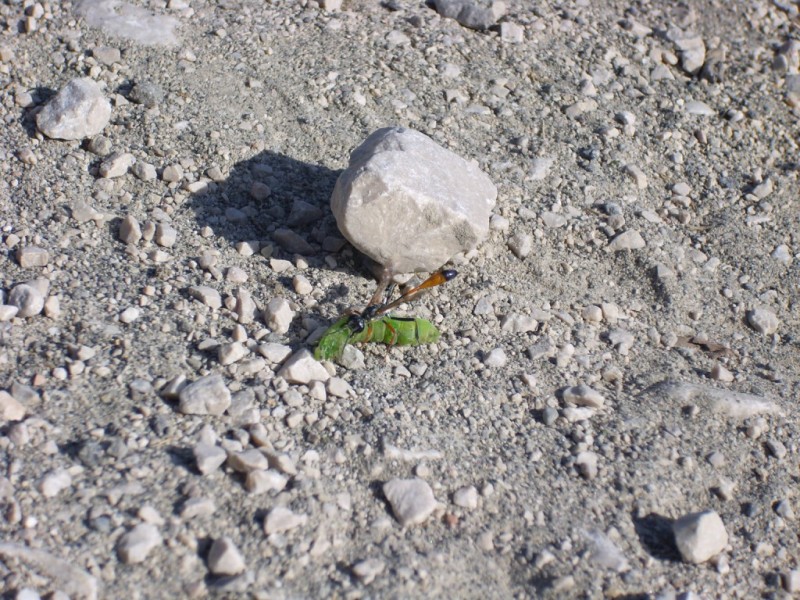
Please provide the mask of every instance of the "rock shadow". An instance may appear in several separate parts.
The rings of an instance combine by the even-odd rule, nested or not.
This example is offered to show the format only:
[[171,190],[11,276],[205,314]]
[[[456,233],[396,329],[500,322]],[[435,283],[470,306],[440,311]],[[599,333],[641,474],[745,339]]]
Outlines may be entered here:
[[651,513],[641,518],[633,517],[634,528],[644,549],[654,558],[667,561],[680,562],[681,557],[674,540],[674,535],[672,530],[673,520],[655,513]]
[[240,242],[258,242],[263,254],[274,257],[289,260],[301,254],[311,265],[321,267],[325,266],[324,253],[335,253],[345,245],[329,207],[329,199],[339,173],[324,166],[306,163],[276,152],[265,151],[235,164],[224,180],[210,183],[208,189],[194,194],[190,200],[190,205],[201,228],[208,227],[234,245]]

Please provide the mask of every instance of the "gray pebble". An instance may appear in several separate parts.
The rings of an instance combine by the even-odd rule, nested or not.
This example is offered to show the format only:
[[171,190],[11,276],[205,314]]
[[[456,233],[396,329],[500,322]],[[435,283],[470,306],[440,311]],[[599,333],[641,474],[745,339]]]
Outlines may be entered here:
[[179,395],[179,411],[184,414],[211,415],[217,416],[222,415],[231,403],[231,395],[220,374],[212,374],[201,378],[183,388]]
[[148,108],[152,108],[162,103],[165,97],[165,91],[157,84],[146,81],[136,82],[129,95],[129,100],[137,104],[141,104]]
[[143,562],[151,551],[158,546],[162,544],[162,537],[157,526],[149,523],[143,523],[137,525],[121,537],[116,546],[116,551],[119,558],[124,564],[135,564]]

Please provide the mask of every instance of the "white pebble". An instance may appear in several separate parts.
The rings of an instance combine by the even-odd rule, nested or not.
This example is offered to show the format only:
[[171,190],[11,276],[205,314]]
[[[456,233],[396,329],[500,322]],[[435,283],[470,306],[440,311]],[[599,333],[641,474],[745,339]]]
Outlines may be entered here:
[[143,562],[154,548],[162,544],[162,537],[156,525],[148,523],[143,523],[137,525],[120,538],[116,546],[116,551],[119,558],[124,564],[135,564]]
[[567,402],[574,404],[578,406],[583,406],[593,408],[603,408],[605,400],[602,394],[586,385],[582,384],[577,386],[566,388],[563,393],[563,399]]
[[463,508],[474,509],[478,507],[478,490],[473,486],[468,486],[458,489],[453,495],[453,503],[458,506]]
[[496,348],[492,350],[484,357],[483,362],[487,367],[494,368],[500,368],[505,366],[507,362],[507,357],[505,351],[501,348]]
[[701,512],[688,514],[676,520],[672,527],[678,549],[684,561],[696,564],[702,563],[714,557],[724,550],[728,542],[728,536],[721,518],[715,511],[705,511]]
[[267,325],[274,333],[283,334],[287,332],[296,313],[291,308],[287,300],[283,298],[273,298],[267,305],[264,311],[264,317]]
[[757,308],[748,312],[747,317],[748,324],[756,331],[765,335],[770,335],[776,332],[778,328],[779,322],[775,313],[765,308]]
[[270,511],[265,518],[264,525],[264,530],[267,535],[275,533],[284,533],[306,524],[308,517],[304,514],[297,514],[285,507],[281,506],[277,506]]
[[646,244],[640,233],[636,230],[628,230],[619,234],[610,242],[608,247],[613,251],[630,250],[634,250],[644,248]]
[[140,317],[141,312],[138,308],[134,307],[129,307],[122,312],[119,316],[119,320],[123,323],[130,324]]
[[57,469],[46,474],[39,483],[39,490],[43,496],[50,498],[55,496],[72,485],[72,478],[68,471],[61,469]]
[[179,395],[179,411],[184,414],[209,415],[217,416],[222,415],[231,403],[231,395],[220,374],[210,374],[199,379],[183,388]]
[[227,537],[215,539],[209,551],[207,562],[210,572],[215,575],[226,576],[231,576],[236,575],[244,571],[246,567],[244,559],[240,552],[232,540]]
[[281,492],[286,486],[289,480],[286,476],[275,470],[255,470],[248,473],[245,482],[245,488],[250,494],[257,495],[269,492]]
[[197,468],[203,476],[215,471],[227,460],[227,453],[221,448],[209,443],[200,442],[193,447],[193,452]]
[[402,526],[419,524],[425,521],[437,507],[437,503],[430,485],[421,479],[393,479],[384,484],[383,491],[392,508],[394,515]]

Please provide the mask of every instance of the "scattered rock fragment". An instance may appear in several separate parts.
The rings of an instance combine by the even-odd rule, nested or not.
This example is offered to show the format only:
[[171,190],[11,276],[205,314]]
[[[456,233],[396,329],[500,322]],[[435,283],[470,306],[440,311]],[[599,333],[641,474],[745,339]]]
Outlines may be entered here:
[[567,388],[563,392],[563,399],[567,402],[580,406],[584,406],[594,408],[603,408],[605,400],[601,393],[584,384],[579,385]]
[[113,152],[99,165],[99,173],[101,177],[110,178],[116,178],[125,175],[136,160],[131,153]]
[[696,564],[704,563],[724,550],[728,542],[728,536],[723,521],[717,513],[709,510],[685,515],[674,522],[673,529],[676,545],[684,561]]
[[221,416],[230,405],[231,401],[231,395],[220,374],[211,374],[201,378],[183,388],[179,395],[179,411],[184,414],[206,415]]
[[50,139],[77,140],[96,135],[102,131],[109,122],[111,114],[111,106],[97,83],[89,78],[78,78],[72,80],[51,99],[36,116],[37,128]]
[[72,485],[72,478],[67,470],[57,469],[46,474],[39,483],[39,490],[43,496],[50,498],[55,496]]
[[197,468],[203,476],[215,471],[226,461],[227,457],[225,450],[215,445],[203,442],[200,442],[193,447],[193,452]]
[[404,480],[400,479],[393,479],[384,484],[383,491],[392,508],[394,515],[402,526],[419,524],[425,521],[436,508],[437,503],[434,497],[433,491],[428,483],[418,478]]
[[26,411],[26,407],[13,396],[7,392],[0,390],[0,422],[15,421],[19,421],[24,418]]
[[132,215],[128,215],[121,221],[118,233],[119,239],[126,244],[137,244],[142,238],[142,231],[139,223]]
[[288,332],[295,314],[287,300],[283,298],[275,298],[270,300],[264,310],[264,318],[267,325],[273,332],[280,334]]
[[8,297],[7,303],[18,308],[17,317],[30,317],[35,316],[41,313],[44,307],[45,299],[45,295],[40,292],[37,286],[27,283],[22,283],[15,286],[11,291]]
[[286,361],[278,372],[278,376],[282,377],[291,383],[306,384],[312,381],[321,381],[326,382],[330,377],[330,375],[323,365],[314,359],[311,353],[306,349],[302,349],[294,354]]
[[236,575],[244,571],[246,567],[244,559],[237,547],[231,539],[227,537],[222,537],[214,540],[209,551],[207,562],[209,570],[212,574],[222,576],[231,576]]
[[453,495],[453,503],[458,506],[463,508],[474,509],[478,507],[478,490],[473,486],[468,486],[458,489]]
[[385,569],[385,564],[382,560],[376,559],[367,559],[355,563],[352,568],[353,573],[364,585],[368,585],[374,581],[376,577],[382,573]]
[[443,17],[453,19],[465,27],[477,30],[485,30],[495,24],[506,12],[505,3],[500,1],[482,2],[478,0],[434,0],[434,6],[437,12]]
[[701,402],[714,411],[734,418],[743,419],[764,413],[780,414],[780,409],[776,404],[761,396],[701,385],[666,380],[648,388],[645,392],[669,401],[675,406],[684,406],[688,404]]
[[[490,214],[497,195],[496,187],[478,167],[439,145],[422,133],[410,129],[394,127],[377,130],[352,152],[348,168],[339,176],[331,198],[331,206],[341,232],[355,247],[374,260],[397,273],[434,271],[460,252],[468,252],[488,235]],[[387,223],[386,214],[404,214],[403,219]]]
[[307,515],[301,514],[297,514],[288,508],[281,506],[277,506],[270,511],[265,518],[264,525],[264,530],[267,535],[278,533],[285,533],[303,525],[307,522]]
[[120,538],[116,546],[116,551],[119,558],[124,564],[137,564],[143,562],[151,551],[158,546],[162,544],[162,537],[156,525],[148,523],[142,523],[137,525]]
[[42,267],[47,266],[49,259],[49,254],[47,250],[34,246],[26,246],[18,248],[16,255],[17,260],[21,267],[28,268]]
[[776,332],[779,324],[776,314],[770,310],[765,308],[757,308],[747,312],[747,323],[756,331],[765,335],[770,335]]
[[222,305],[222,299],[220,293],[215,289],[208,286],[193,286],[189,288],[189,295],[198,300],[207,306],[212,309],[219,309]]
[[614,238],[608,245],[609,249],[613,251],[632,250],[637,250],[645,247],[646,245],[645,241],[637,230],[632,229],[621,233]]
[[152,108],[162,103],[165,97],[165,92],[158,84],[148,81],[137,81],[132,88],[129,95],[129,99],[136,104],[141,104],[148,108]]
[[111,37],[127,39],[148,46],[173,46],[179,42],[175,32],[181,22],[173,17],[157,14],[144,8],[119,0],[80,0],[75,6],[75,13],[84,18],[89,26],[99,28]]
[[[47,552],[27,547],[23,545],[9,542],[0,542],[0,557],[6,562],[15,561],[24,565],[39,575],[52,579],[55,588],[72,598],[90,600],[97,600],[99,592],[99,584],[97,579],[75,565],[75,561],[67,561]],[[55,599],[56,594],[50,596]]]

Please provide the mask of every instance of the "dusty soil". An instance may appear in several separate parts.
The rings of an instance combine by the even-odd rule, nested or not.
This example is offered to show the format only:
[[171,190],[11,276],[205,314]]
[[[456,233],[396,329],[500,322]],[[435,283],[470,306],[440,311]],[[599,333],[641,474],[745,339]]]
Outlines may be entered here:
[[[345,0],[341,11],[329,12],[309,1],[134,2],[180,21],[176,46],[143,46],[88,26],[67,3],[51,3],[25,32],[26,1],[2,3],[1,270],[5,299],[13,286],[39,277],[49,281],[47,313],[0,323],[0,385],[25,407],[24,419],[0,424],[1,590],[11,599],[22,589],[91,597],[89,580],[60,579],[19,550],[36,548],[95,578],[101,598],[164,598],[250,595],[260,598],[340,597],[563,598],[779,597],[800,586],[797,520],[800,449],[800,203],[798,199],[798,50],[786,42],[797,35],[797,5],[787,2],[564,2],[509,1],[502,21],[524,26],[524,41],[503,40],[499,28],[474,32],[418,1]],[[365,261],[340,238],[327,202],[352,149],[378,127],[411,126],[481,166],[499,188],[492,233],[454,280],[406,309],[439,324],[443,340],[417,349],[365,345],[363,369],[335,368],[337,386],[289,384],[255,348],[266,341],[301,350],[346,308],[362,306],[375,288]],[[104,133],[112,148],[158,168],[158,179],[100,178],[97,146],[46,139],[34,127],[35,112],[69,80],[84,75],[102,83],[114,109]],[[201,437],[231,452],[261,446],[289,480],[284,490],[252,495],[230,463],[201,476],[193,450]],[[683,561],[672,534],[672,520],[703,509],[719,513],[729,539],[722,552],[700,565]],[[220,373],[235,401],[222,416],[182,414],[166,387],[178,375],[190,380]],[[400,527],[382,490],[385,481],[416,476],[429,483],[440,505],[422,524]],[[262,319],[238,327],[234,296],[244,287],[262,309],[274,298],[288,299],[296,313],[286,334],[269,331]],[[301,257],[274,239],[298,199],[323,208],[323,219],[293,229],[311,246]],[[175,228],[175,245],[120,242],[119,224],[126,216]],[[210,573],[208,548],[228,536],[244,558],[245,572],[231,576]],[[675,29],[700,36],[707,48],[705,70],[688,74],[674,40]],[[161,535],[140,563],[122,557],[123,535],[144,521]],[[279,505],[307,518],[286,532],[264,534],[264,515]],[[586,383],[605,400],[600,408],[574,407],[564,389]],[[33,245],[49,251],[47,266],[22,268],[16,251]],[[251,351],[242,361],[221,365],[217,346],[239,340]],[[165,92],[149,106],[131,101],[132,89],[146,82]],[[207,307],[188,292],[202,284],[222,293],[223,307]],[[776,316],[778,327],[759,332],[751,319],[756,308]],[[161,170],[178,163],[184,177],[166,183]],[[614,242],[625,231],[637,231],[645,244]],[[210,501],[195,517],[184,506],[196,497]],[[251,194],[254,181],[268,185],[270,195]],[[295,286],[297,274],[311,282],[311,293]],[[109,48],[121,51],[119,60],[104,64]],[[189,184],[212,178],[204,191]]]

